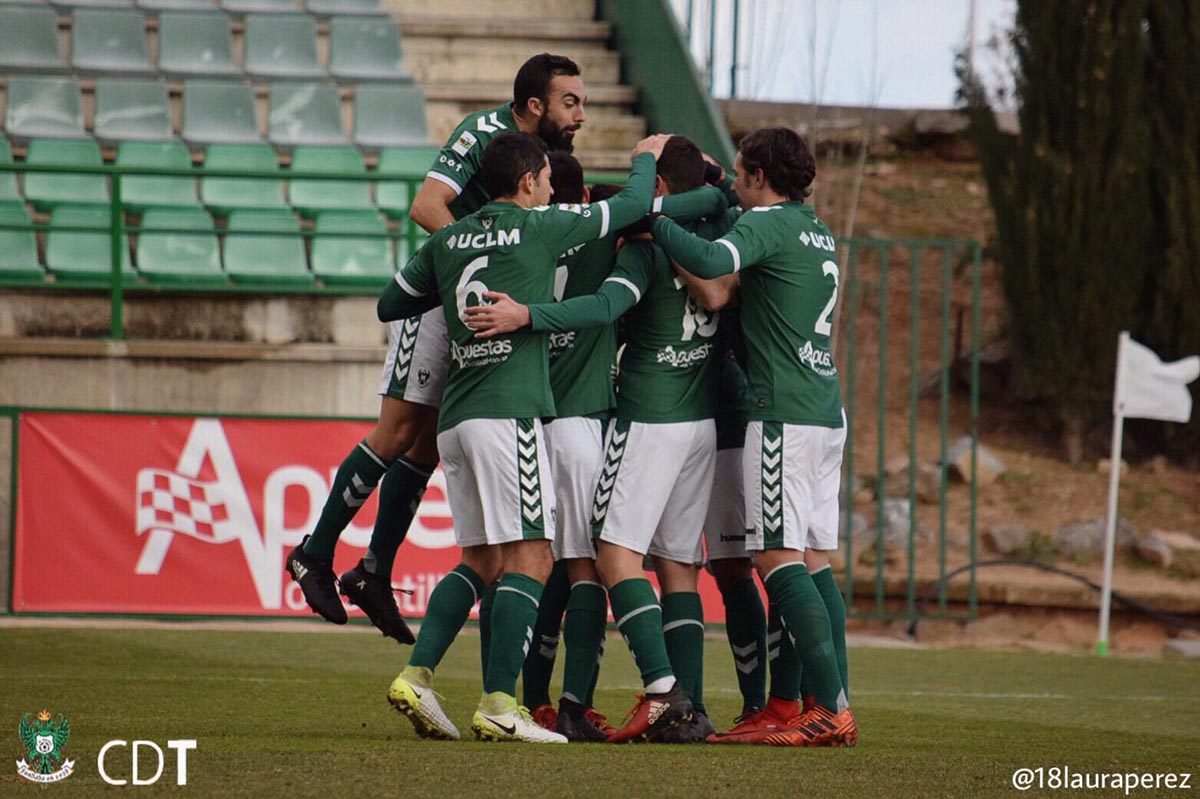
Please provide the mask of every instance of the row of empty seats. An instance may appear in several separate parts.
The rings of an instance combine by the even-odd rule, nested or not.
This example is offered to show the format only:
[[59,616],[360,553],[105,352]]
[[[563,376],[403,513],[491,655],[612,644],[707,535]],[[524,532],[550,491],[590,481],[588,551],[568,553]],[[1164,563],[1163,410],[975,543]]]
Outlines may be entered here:
[[[409,250],[407,238],[391,239],[386,221],[377,213],[331,212],[317,216],[310,249],[306,248],[299,220],[287,210],[243,210],[232,213],[221,237],[212,217],[203,208],[150,208],[143,214],[136,242],[136,268],[127,234],[121,245],[123,280],[133,283],[142,279],[155,284],[185,283],[195,286],[218,286],[230,283],[307,285],[318,279],[330,285],[360,286],[377,290],[397,269],[397,256],[403,265]],[[102,206],[62,206],[54,210],[45,242],[43,264],[29,214],[23,205],[0,202],[0,280],[35,281],[52,274],[57,280],[100,280],[109,276],[112,268],[112,237],[109,231],[110,209]]]
[[[428,145],[424,93],[413,85],[366,84],[354,88],[353,132],[349,136],[343,129],[341,90],[331,84],[283,82],[270,85],[267,140],[283,148],[301,145],[337,145],[353,143],[365,149]],[[71,77],[15,76],[8,80],[5,125],[8,136],[16,141],[34,138],[87,138],[80,87]],[[95,92],[94,134],[101,142],[170,140],[175,138],[168,86],[158,80],[98,79]],[[261,142],[254,88],[246,83],[197,80],[183,84],[181,137],[191,145]]]
[[339,15],[387,15],[386,10],[381,7],[379,0],[296,0],[43,0],[5,0],[5,5],[18,5],[28,7],[50,7],[64,11],[69,11],[78,8],[124,8],[135,7],[149,13],[178,10],[211,10],[217,7],[232,15],[238,16],[253,13],[292,13],[305,12],[321,18]]
[[[134,212],[153,206],[204,207],[221,216],[240,210],[294,210],[308,218],[326,210],[383,211],[390,219],[405,219],[411,199],[409,183],[397,180],[337,180],[300,177],[322,173],[369,175],[362,154],[353,147],[301,147],[294,150],[289,170],[280,170],[275,152],[267,144],[211,145],[206,152],[205,170],[259,174],[249,177],[217,176],[121,175],[120,198],[123,209]],[[111,203],[109,179],[101,173],[36,171],[37,166],[96,168],[103,164],[98,146],[90,141],[40,139],[30,142],[24,173],[0,172],[0,202],[29,202],[37,211],[50,211],[62,205]],[[192,170],[191,153],[179,142],[140,143],[127,141],[118,148],[116,165],[131,170]],[[381,150],[376,173],[388,175],[412,175],[418,181],[437,151],[418,148]],[[8,143],[0,139],[0,163],[14,163]]]
[[380,81],[412,83],[402,64],[400,27],[391,17],[335,17],[330,24],[329,64],[322,64],[318,52],[316,19],[301,14],[249,15],[244,19],[245,63],[236,63],[230,17],[221,12],[163,12],[158,19],[158,62],[152,63],[145,32],[145,16],[135,9],[79,9],[73,13],[70,60],[60,54],[57,13],[46,7],[0,6],[0,72],[75,72],[86,75],[164,75],[170,78],[247,76],[257,79],[333,79],[345,82]]

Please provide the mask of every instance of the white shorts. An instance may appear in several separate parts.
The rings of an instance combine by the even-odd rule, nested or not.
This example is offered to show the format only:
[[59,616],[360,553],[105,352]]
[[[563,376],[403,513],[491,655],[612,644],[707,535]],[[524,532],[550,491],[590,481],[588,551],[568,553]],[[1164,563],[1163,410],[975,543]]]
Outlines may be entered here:
[[596,559],[596,550],[591,528],[592,507],[595,491],[604,462],[604,421],[583,417],[569,417],[556,419],[544,425],[555,492],[556,510],[556,526],[553,544],[554,560],[581,558]]
[[746,558],[751,556],[746,547],[745,501],[743,486],[743,448],[720,450],[716,452],[712,492],[704,525],[706,556],[709,561],[736,558]]
[[749,549],[832,550],[838,547],[839,492],[842,457],[847,429],[795,425],[773,422],[751,421],[746,432],[743,476],[746,493],[746,518],[750,529],[746,542]]
[[703,527],[712,487],[715,456],[715,425],[712,419],[691,422],[651,424],[618,419],[610,422],[605,441],[605,461],[597,487],[592,516],[593,533],[603,540],[643,554],[649,554],[682,563],[699,564],[703,562]]
[[439,409],[449,366],[449,340],[443,309],[437,307],[420,316],[391,322],[387,324],[389,347],[378,390],[379,394]]
[[541,420],[469,419],[441,432],[437,438],[457,544],[462,547],[530,540],[549,540],[553,537],[554,501],[553,480]]

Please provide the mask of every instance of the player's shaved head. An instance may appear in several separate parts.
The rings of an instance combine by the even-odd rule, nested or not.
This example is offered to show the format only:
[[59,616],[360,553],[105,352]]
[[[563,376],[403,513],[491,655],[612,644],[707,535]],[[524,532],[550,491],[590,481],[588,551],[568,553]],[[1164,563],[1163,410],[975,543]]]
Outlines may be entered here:
[[529,172],[536,177],[546,166],[546,144],[538,137],[525,133],[508,133],[497,136],[489,143],[483,155],[480,173],[485,189],[492,198],[509,197],[516,194],[522,177]]
[[578,160],[570,154],[562,151],[551,151],[548,156],[551,169],[551,183],[555,202],[564,203],[583,203],[584,191],[584,181],[583,170]]
[[704,183],[705,163],[700,149],[693,141],[684,136],[674,135],[668,139],[657,161],[656,170],[667,185],[668,190],[672,193],[680,193],[701,187]]
[[803,138],[793,129],[782,127],[765,127],[747,134],[739,143],[743,172],[753,173],[761,169],[765,179],[774,191],[793,200],[804,200],[811,192],[811,184],[815,176],[815,160]]

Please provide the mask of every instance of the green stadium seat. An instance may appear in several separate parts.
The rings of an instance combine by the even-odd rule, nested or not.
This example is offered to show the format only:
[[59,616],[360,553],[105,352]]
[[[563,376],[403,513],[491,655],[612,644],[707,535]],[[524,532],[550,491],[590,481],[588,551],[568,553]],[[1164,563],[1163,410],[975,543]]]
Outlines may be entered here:
[[[284,197],[283,179],[256,178],[206,177],[201,181],[201,200],[214,213],[225,216],[235,210],[248,209],[284,209],[288,207]],[[279,165],[273,149],[265,143],[244,145],[212,145],[208,148],[205,163],[205,169],[259,171],[278,171]]]
[[302,145],[329,146],[345,144],[349,141],[342,128],[340,95],[336,87],[331,84],[305,83],[273,83],[269,91],[270,103],[268,139],[276,146],[286,148]]
[[292,79],[309,80],[327,77],[318,59],[316,22],[312,17],[301,14],[248,14],[245,19],[245,72],[256,79]]
[[44,278],[45,274],[38,260],[36,235],[31,226],[26,230],[4,229],[3,225],[31,225],[31,218],[24,205],[18,202],[0,202],[0,280],[9,279],[29,279]]
[[47,73],[66,72],[69,67],[59,51],[58,24],[57,14],[49,6],[0,6],[0,72],[24,72]]
[[130,4],[129,0],[50,0],[51,5],[61,11],[70,11],[77,8],[94,7],[123,8],[128,8]]
[[84,127],[84,118],[79,87],[71,77],[31,77],[14,75],[8,79],[5,128],[10,139],[25,140],[38,137],[80,139],[87,137]]
[[47,173],[34,171],[33,167],[41,165],[84,167],[98,167],[103,165],[100,150],[95,142],[88,140],[35,139],[30,142],[25,165],[30,169],[24,175],[24,192],[27,199],[36,209],[43,211],[65,204],[104,204],[109,202],[109,191],[105,176],[100,174]]
[[356,89],[354,112],[354,143],[363,148],[374,149],[389,147],[400,147],[429,146],[429,140],[426,121],[424,92],[418,87],[399,85],[362,85]]
[[[22,202],[17,183],[17,177],[15,172],[0,172],[0,203],[11,202]],[[6,138],[0,137],[0,164],[12,164],[13,160],[11,148]]]
[[361,174],[366,172],[362,156],[356,148],[348,147],[297,147],[292,157],[291,168],[292,179],[289,186],[289,203],[306,217],[314,217],[317,212],[325,210],[375,210],[371,201],[369,184],[365,181],[358,181],[302,179],[295,177],[307,173],[334,172]]
[[145,20],[141,12],[131,8],[112,9],[100,8],[82,8],[74,11],[72,22],[72,66],[80,74],[106,74],[135,75],[154,74],[155,70],[150,61],[145,34]]
[[209,77],[241,77],[241,71],[234,59],[233,39],[228,16],[214,9],[206,12],[164,11],[159,15],[159,69],[168,76],[174,78]]
[[233,281],[244,283],[311,283],[313,276],[306,264],[304,243],[300,234],[299,220],[290,211],[244,210],[232,212],[226,230],[224,253],[225,271]]
[[307,0],[307,12],[319,18],[336,18],[340,16],[386,16],[389,12],[381,6],[379,0]]
[[[46,237],[46,270],[63,280],[104,278],[110,275],[112,269],[110,224],[111,212],[108,206],[62,206],[55,209],[51,217],[51,228]],[[128,235],[122,235],[122,274],[130,283],[138,277],[131,264]],[[96,230],[78,230],[72,228],[87,228]]]
[[255,107],[255,98],[252,88],[244,83],[197,80],[189,80],[184,83],[183,104],[182,138],[191,145],[214,144],[245,144],[261,142],[263,138],[259,135]]
[[348,82],[367,81],[412,82],[412,77],[403,69],[401,47],[401,33],[399,25],[389,17],[334,17],[330,22],[330,73],[337,80]]
[[167,141],[174,138],[168,89],[165,84],[155,79],[145,80],[124,80],[112,78],[103,78],[96,81],[95,98],[94,134],[101,143],[110,145],[125,141]]
[[[121,200],[123,207],[136,212],[154,206],[198,206],[195,178],[175,176],[121,175]],[[192,165],[190,154],[186,146],[179,142],[127,142],[119,146],[116,163],[120,167],[140,167],[162,169],[190,169]]]
[[180,281],[219,284],[228,283],[221,266],[218,241],[212,217],[203,208],[150,208],[144,213],[137,245],[137,263],[139,271],[151,282],[171,282]]
[[[417,186],[423,181],[427,172],[438,156],[439,150],[435,147],[413,147],[409,148],[390,148],[381,150],[377,164],[377,172],[385,174],[411,175]],[[407,183],[396,181],[380,181],[376,186],[376,201],[381,210],[391,219],[406,219],[413,194]]]
[[297,13],[303,11],[295,0],[221,0],[220,5],[225,12],[234,17],[241,17],[248,14],[263,13],[269,14],[276,13]]
[[398,270],[403,268],[409,261],[413,253],[423,245],[429,237],[428,233],[418,226],[416,229],[417,234],[415,242],[415,248],[410,247],[407,232],[407,226],[402,226],[401,230],[402,234],[397,240],[397,266]]
[[[326,212],[318,215],[312,246],[312,272],[328,284],[349,284],[366,286],[381,290],[395,270],[393,250],[386,222],[377,212]],[[363,234],[353,237],[344,234]]]
[[197,11],[207,11],[216,9],[215,0],[136,0],[137,7],[150,14],[161,12],[184,11],[192,10]]

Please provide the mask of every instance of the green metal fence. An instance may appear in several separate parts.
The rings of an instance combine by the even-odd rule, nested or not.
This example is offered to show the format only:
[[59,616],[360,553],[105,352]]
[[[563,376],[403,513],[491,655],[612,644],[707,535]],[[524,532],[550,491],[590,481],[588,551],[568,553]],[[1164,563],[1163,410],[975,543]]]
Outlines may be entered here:
[[[855,615],[881,619],[914,618],[918,613],[948,617],[976,616],[976,454],[978,441],[981,249],[977,241],[944,239],[852,239],[842,243],[843,297],[836,352],[842,369],[848,427],[844,462],[843,501],[844,593]],[[948,456],[950,435],[969,437],[969,468],[952,484]],[[946,578],[959,567],[967,572],[965,587]],[[951,517],[949,495],[956,494],[955,514]],[[924,513],[917,512],[922,499],[929,505]]]

